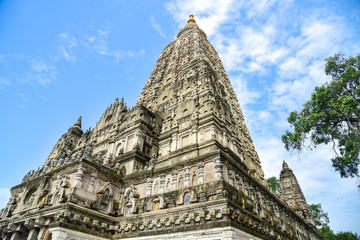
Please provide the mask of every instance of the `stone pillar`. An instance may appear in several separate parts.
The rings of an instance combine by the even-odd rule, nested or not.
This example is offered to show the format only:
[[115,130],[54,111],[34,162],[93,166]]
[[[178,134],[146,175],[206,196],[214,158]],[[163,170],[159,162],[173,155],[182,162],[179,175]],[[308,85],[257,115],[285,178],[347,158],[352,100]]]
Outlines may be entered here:
[[172,189],[173,191],[177,189],[177,171],[175,170],[173,171],[172,172]]
[[139,147],[139,148],[142,152],[144,145],[144,140],[143,136],[144,134],[139,130],[138,129],[135,133],[134,145]]
[[196,141],[197,137],[197,132],[196,128],[193,128],[190,132],[190,144],[193,144],[197,143],[197,139]]
[[45,231],[46,233],[46,228],[45,227],[41,227],[39,230],[39,231],[38,235],[37,240],[41,240],[43,238],[41,238],[44,233]]
[[205,163],[201,162],[199,163],[198,164],[198,178],[197,180],[198,184],[203,184],[204,182],[204,164]]
[[6,235],[2,234],[4,235],[0,235],[1,238],[2,236],[4,240],[10,240],[11,239],[11,235]]
[[223,142],[223,146],[226,147],[228,146],[226,132],[224,131],[222,136]]
[[204,130],[201,130],[199,134],[199,140],[200,142],[204,140]]
[[215,167],[215,180],[222,180],[223,178],[223,165],[220,159],[220,157],[216,157],[214,160],[215,164],[214,169]]
[[189,187],[190,185],[190,168],[189,166],[185,166],[184,169],[184,188]]
[[236,152],[236,142],[234,138],[232,139],[232,143],[231,150],[234,152]]
[[215,140],[216,140],[217,136],[216,128],[215,127],[211,127],[210,132],[211,130],[211,138]]
[[165,174],[163,173],[161,174],[160,175],[160,189],[159,193],[164,193],[165,191]]
[[10,240],[20,240],[21,238],[21,233],[19,232],[13,232],[11,236]]
[[81,166],[77,168],[77,171],[75,177],[74,183],[74,187],[81,188],[83,178],[84,174],[85,168],[84,168]]
[[168,144],[167,142],[165,146],[166,146],[166,151],[163,152],[167,155],[169,155],[169,154],[171,151],[171,143],[169,140]]
[[95,179],[96,181],[97,174],[96,172],[92,172],[90,175],[90,179],[88,187],[88,191],[92,193],[93,191],[94,193]]
[[111,142],[109,147],[104,161],[104,165],[110,165],[111,163],[112,156],[114,151],[115,143],[113,142]]
[[27,240],[37,240],[38,238],[39,233],[40,229],[38,228],[34,228],[30,230]]
[[147,187],[146,196],[151,196],[152,192],[152,180],[153,182],[152,178],[147,178]]
[[171,151],[175,151],[177,148],[177,136],[178,135],[174,134],[172,135],[171,150]]

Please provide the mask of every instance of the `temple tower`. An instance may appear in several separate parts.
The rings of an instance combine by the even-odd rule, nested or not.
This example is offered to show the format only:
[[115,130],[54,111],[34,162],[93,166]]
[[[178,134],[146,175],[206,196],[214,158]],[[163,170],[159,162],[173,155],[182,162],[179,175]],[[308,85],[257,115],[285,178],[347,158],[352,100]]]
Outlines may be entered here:
[[[159,161],[163,167],[171,165],[171,161],[161,161],[168,158],[171,154],[182,148],[202,144],[214,138],[219,145],[218,149],[225,149],[235,155],[248,167],[250,172],[259,182],[264,183],[264,174],[260,165],[260,161],[245,123],[244,117],[234,91],[219,56],[207,39],[206,34],[200,29],[191,15],[185,27],[177,33],[177,38],[166,46],[160,55],[146,84],[137,102],[153,110],[161,110],[163,118],[163,122],[159,146]],[[198,155],[202,155],[200,150]]]
[[289,207],[300,216],[307,221],[312,224],[314,224],[312,219],[311,212],[300,186],[291,168],[289,168],[287,162],[283,161],[282,169],[280,175],[280,195],[281,199],[285,200]]
[[[285,191],[288,201],[299,205],[303,211],[294,211],[270,191],[265,183],[261,166],[233,88],[218,55],[191,15],[185,27],[178,32],[177,38],[164,48],[135,106],[129,109],[124,102],[117,99],[105,110],[95,127],[82,132],[80,119],[59,139],[42,167],[27,174],[21,183],[11,188],[11,197],[6,207],[0,211],[0,239],[57,240],[73,239],[92,240],[127,239],[252,239],[320,239],[313,226],[301,213],[307,214],[301,201],[290,199]],[[285,167],[283,178],[295,179]]]

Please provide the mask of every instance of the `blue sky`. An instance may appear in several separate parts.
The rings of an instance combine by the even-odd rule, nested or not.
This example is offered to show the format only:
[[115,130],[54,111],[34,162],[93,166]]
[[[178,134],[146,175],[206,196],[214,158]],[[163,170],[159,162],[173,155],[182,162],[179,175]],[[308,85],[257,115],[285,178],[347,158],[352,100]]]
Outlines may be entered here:
[[28,1],[0,0],[0,119],[1,145],[0,207],[6,206],[9,188],[19,183],[28,171],[42,165],[56,142],[75,122],[79,115],[83,115],[83,129],[95,126],[97,121],[108,106],[118,97],[124,97],[128,106],[134,105],[162,49],[175,38],[176,34],[186,22],[189,14],[194,14],[198,24],[206,33],[209,40],[220,55],[243,109],[247,124],[260,157],[266,177],[279,176],[282,160],[286,160],[298,178],[308,203],[322,203],[323,209],[329,213],[331,227],[336,231],[351,231],[360,233],[360,196],[356,186],[358,179],[342,179],[331,167],[330,157],[334,156],[329,147],[322,146],[311,152],[307,150],[300,155],[286,152],[280,139],[281,134],[289,127],[286,120],[289,111],[298,110],[309,97],[314,87],[329,80],[324,74],[324,59],[339,52],[354,55],[360,53],[360,2],[353,0],[336,1],[332,0],[300,1],[293,0],[221,1],[203,0],[165,1],[148,0],[138,1],[104,0],[50,1],[41,0]]

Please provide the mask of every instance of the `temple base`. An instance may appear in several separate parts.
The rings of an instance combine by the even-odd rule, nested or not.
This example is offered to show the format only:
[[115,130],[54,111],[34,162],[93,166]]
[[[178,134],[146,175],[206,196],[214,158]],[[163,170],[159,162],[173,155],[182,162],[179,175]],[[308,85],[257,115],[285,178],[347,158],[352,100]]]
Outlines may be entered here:
[[[162,240],[199,240],[235,240],[260,240],[260,239],[238,229],[233,227],[224,227],[220,228],[214,228],[205,230],[201,230],[181,232],[168,234],[156,235],[140,237],[128,238],[121,238],[121,240],[149,240],[153,239]],[[49,230],[52,234],[52,240],[64,240],[68,239],[87,240],[106,240],[109,238],[103,238],[96,236],[75,231],[60,227],[54,228]]]

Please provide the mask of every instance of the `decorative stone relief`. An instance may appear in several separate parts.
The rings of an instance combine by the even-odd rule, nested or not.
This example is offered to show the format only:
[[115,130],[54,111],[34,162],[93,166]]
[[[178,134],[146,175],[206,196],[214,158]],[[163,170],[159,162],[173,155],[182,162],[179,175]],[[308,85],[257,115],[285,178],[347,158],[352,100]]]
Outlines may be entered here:
[[66,198],[65,197],[65,189],[69,187],[69,185],[68,176],[66,175],[60,176],[60,174],[57,178],[56,188],[53,194],[52,193],[52,198],[50,202],[53,205],[57,203],[60,203],[65,202]]
[[214,160],[215,166],[214,164],[215,170],[215,180],[222,180],[223,178],[223,165],[221,161],[220,157],[216,157]]
[[111,187],[110,182],[106,182],[102,187],[97,193],[97,199],[95,204],[95,208],[102,212],[111,213],[113,212],[113,207],[114,203],[113,198],[113,192]]
[[82,182],[84,175],[85,168],[84,168],[81,166],[77,168],[77,173],[76,171],[75,179],[73,183],[73,186],[79,188],[81,188]]

